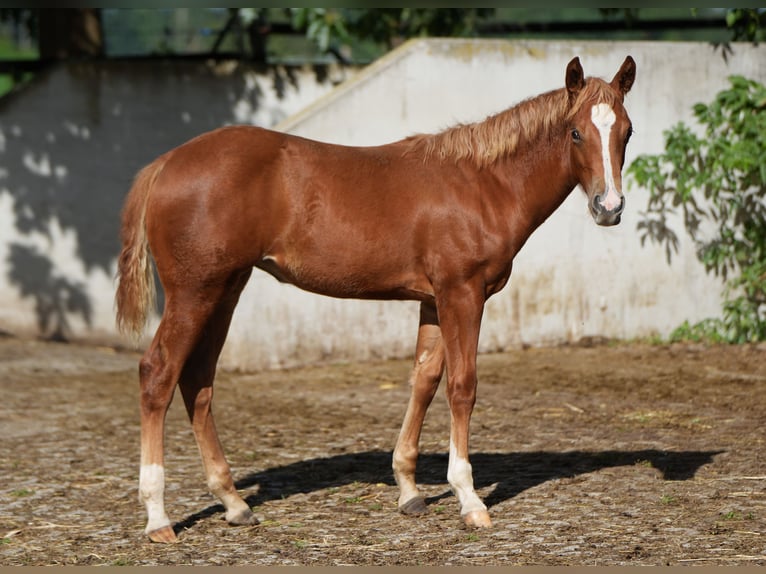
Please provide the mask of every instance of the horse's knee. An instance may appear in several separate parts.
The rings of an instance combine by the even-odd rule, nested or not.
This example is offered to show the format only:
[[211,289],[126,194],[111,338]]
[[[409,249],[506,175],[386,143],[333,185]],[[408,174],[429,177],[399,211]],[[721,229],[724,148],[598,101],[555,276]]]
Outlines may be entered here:
[[451,381],[448,390],[448,399],[450,406],[453,411],[458,410],[471,412],[476,402],[476,381],[475,377],[467,377],[469,378]]

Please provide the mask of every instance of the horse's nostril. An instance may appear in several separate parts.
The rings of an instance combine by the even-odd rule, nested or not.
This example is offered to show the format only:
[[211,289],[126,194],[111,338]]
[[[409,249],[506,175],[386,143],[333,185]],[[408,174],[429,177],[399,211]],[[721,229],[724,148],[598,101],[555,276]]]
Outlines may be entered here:
[[608,210],[609,213],[618,215],[622,213],[625,205],[625,197],[621,195],[620,198],[620,203],[614,208],[610,210]]
[[619,204],[615,207],[611,209],[607,208],[604,203],[603,198],[605,194],[597,194],[593,196],[591,203],[593,210],[597,213],[619,214],[623,211],[625,204],[625,199],[624,195],[620,195]]
[[593,196],[592,201],[592,206],[595,212],[599,213],[605,210],[601,201],[601,195],[597,194]]

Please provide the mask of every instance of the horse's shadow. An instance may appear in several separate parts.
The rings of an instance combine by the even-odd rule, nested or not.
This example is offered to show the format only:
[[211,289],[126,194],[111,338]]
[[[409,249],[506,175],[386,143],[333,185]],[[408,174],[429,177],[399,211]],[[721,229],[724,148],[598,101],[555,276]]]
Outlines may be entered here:
[[[658,469],[665,480],[687,480],[693,477],[700,467],[711,462],[714,456],[724,451],[664,451],[650,449],[629,451],[587,451],[496,453],[476,453],[471,455],[475,488],[480,489],[496,483],[495,487],[483,500],[490,507],[512,498],[524,491],[553,479],[573,477],[607,468],[641,464]],[[235,483],[238,490],[246,490],[258,484],[258,491],[244,498],[249,505],[255,507],[268,501],[354,483],[394,485],[391,462],[392,453],[381,451],[367,451],[306,460],[249,474]],[[445,493],[425,500],[429,504],[450,495],[446,477],[448,459],[446,454],[421,454],[418,460],[417,483],[422,484],[445,484]],[[223,505],[217,504],[187,517],[175,525],[176,533],[191,527],[198,522],[215,514],[224,512]]]

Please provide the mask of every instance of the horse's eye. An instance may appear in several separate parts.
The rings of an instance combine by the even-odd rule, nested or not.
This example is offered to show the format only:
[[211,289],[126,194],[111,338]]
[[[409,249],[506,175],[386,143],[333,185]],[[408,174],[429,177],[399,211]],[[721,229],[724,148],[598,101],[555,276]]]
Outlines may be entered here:
[[632,126],[630,126],[627,131],[625,139],[626,146],[631,137],[634,132]]
[[573,141],[578,142],[582,141],[581,140],[581,136],[578,130],[575,128],[574,130],[573,128],[571,133]]

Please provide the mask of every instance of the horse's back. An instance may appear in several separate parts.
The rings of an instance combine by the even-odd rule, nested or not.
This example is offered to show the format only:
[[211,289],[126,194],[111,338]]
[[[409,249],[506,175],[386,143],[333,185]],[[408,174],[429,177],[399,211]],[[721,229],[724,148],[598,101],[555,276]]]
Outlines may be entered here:
[[[456,164],[436,162],[424,163],[422,157],[407,156],[407,146],[400,142],[374,147],[355,147],[329,144],[255,127],[227,127],[204,134],[167,153],[147,213],[147,232],[162,277],[163,267],[178,276],[188,277],[205,272],[223,274],[254,266],[307,290],[340,297],[405,298],[431,297],[432,291],[428,268],[445,259],[438,252],[466,253],[465,257],[473,257],[470,247],[482,244],[479,200],[473,192],[474,182],[461,175]],[[454,263],[467,269],[472,263]]]

